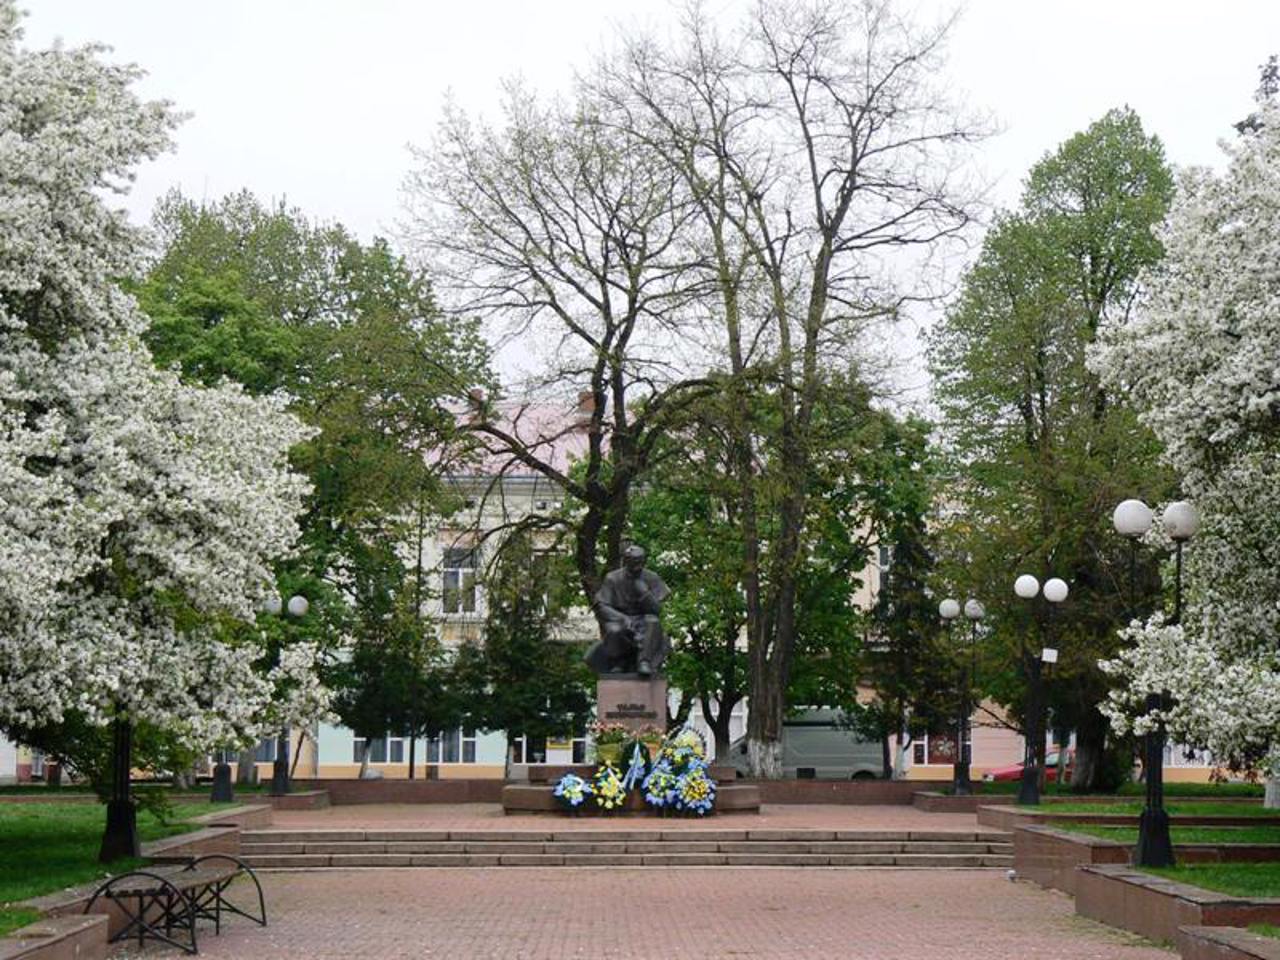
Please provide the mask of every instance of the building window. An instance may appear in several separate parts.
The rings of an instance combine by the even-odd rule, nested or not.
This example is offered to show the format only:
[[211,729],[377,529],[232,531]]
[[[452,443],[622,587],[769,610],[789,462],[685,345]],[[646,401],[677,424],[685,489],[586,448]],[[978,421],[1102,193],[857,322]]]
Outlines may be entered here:
[[476,731],[456,728],[427,740],[426,763],[476,763]]
[[254,750],[254,759],[256,763],[274,763],[276,756],[277,740],[276,736],[270,736],[262,739],[257,745]]
[[[374,739],[370,744],[368,759],[370,763],[382,764],[387,763],[399,764],[405,762],[405,737],[388,737]],[[363,762],[364,738],[353,737],[353,762],[358,763]]]
[[445,614],[475,613],[476,608],[476,579],[475,550],[470,548],[445,548],[442,575],[442,609]]
[[[913,765],[951,765],[956,762],[955,747],[955,735],[948,732],[929,734],[912,742],[912,755]],[[972,761],[972,743],[971,738],[965,741],[965,758]]]

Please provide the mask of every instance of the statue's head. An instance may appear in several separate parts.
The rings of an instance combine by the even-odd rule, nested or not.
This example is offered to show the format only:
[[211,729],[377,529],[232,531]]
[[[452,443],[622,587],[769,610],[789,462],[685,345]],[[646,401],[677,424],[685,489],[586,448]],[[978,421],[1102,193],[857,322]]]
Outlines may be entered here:
[[623,568],[634,576],[639,574],[644,568],[646,554],[643,548],[635,544],[630,544],[623,550],[622,559]]

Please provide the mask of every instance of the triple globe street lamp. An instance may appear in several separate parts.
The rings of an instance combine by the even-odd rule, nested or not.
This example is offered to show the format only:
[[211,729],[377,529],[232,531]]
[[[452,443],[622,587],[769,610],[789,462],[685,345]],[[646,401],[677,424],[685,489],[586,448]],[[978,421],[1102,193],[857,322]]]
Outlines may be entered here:
[[[1169,829],[1169,819],[1163,803],[1163,764],[1166,735],[1163,721],[1159,721],[1146,735],[1144,746],[1144,768],[1146,780],[1146,800],[1139,822],[1139,834],[1135,854],[1135,864],[1142,866],[1173,866],[1175,861]],[[1162,526],[1175,545],[1175,587],[1174,614],[1168,625],[1179,625],[1182,612],[1182,585],[1183,545],[1199,531],[1200,517],[1194,505],[1186,501],[1174,501],[1167,506],[1162,515]],[[1142,500],[1128,499],[1119,504],[1112,515],[1116,531],[1130,540],[1130,601],[1133,614],[1137,613],[1137,544],[1152,526],[1153,512]],[[1165,691],[1147,691],[1146,708],[1149,714],[1158,712],[1166,705]]]
[[[1033,656],[1023,648],[1023,660],[1029,679],[1024,760],[1017,802],[1021,804],[1037,805],[1040,801],[1040,783],[1043,751],[1045,742],[1045,709],[1043,683],[1043,665],[1057,663],[1057,650],[1050,646],[1043,646],[1038,656]],[[1070,592],[1066,581],[1056,577],[1046,580],[1042,586],[1039,580],[1031,574],[1021,574],[1014,582],[1014,593],[1022,599],[1033,600],[1041,593],[1051,608],[1065,601]]]

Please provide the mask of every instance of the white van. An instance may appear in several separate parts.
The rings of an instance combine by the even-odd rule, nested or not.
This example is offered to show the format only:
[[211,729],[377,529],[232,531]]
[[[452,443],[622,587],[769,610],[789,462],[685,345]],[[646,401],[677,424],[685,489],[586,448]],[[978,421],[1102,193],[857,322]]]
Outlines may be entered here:
[[[883,773],[882,748],[879,741],[866,740],[842,723],[842,711],[830,709],[811,709],[784,720],[782,739],[782,756],[783,776],[789,778],[870,780],[880,777]],[[730,745],[729,761],[741,778],[749,773],[746,738],[742,737]]]

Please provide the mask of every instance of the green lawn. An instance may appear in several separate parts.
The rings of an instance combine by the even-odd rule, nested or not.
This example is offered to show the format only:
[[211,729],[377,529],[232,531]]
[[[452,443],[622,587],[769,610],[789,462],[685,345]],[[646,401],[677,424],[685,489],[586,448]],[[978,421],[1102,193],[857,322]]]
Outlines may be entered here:
[[[105,808],[99,804],[33,803],[0,804],[0,936],[37,918],[28,911],[14,908],[13,903],[126,870],[144,861],[126,858],[107,865],[100,865],[96,859],[105,819]],[[193,817],[230,806],[194,803],[173,806],[170,822],[162,822],[149,812],[140,811],[138,817],[139,835],[144,842],[190,831],[195,827],[186,821]]]
[[[1264,792],[1263,784],[1237,783],[1165,783],[1164,788],[1165,797],[1190,797],[1202,799],[1263,797]],[[982,795],[1011,795],[1017,793],[1020,785],[1017,781],[975,782],[975,793]],[[1109,795],[1122,796],[1145,797],[1145,783],[1134,782],[1122,785]],[[1087,795],[1074,793],[1068,783],[1060,788],[1056,783],[1046,783],[1043,795],[1054,797],[1067,797]]]
[[1169,878],[1178,882],[1232,895],[1253,898],[1280,898],[1280,862],[1260,863],[1222,864],[1189,864],[1166,868],[1140,868],[1145,872]]
[[[1268,844],[1280,844],[1280,826],[1234,827],[1181,827],[1175,826],[1170,829],[1174,844],[1215,843]],[[1137,840],[1138,828],[1078,823],[1065,824],[1065,829],[1127,844],[1134,844]]]
[[[1232,816],[1280,816],[1280,809],[1264,807],[1260,804],[1233,802],[1218,802],[1211,800],[1176,799],[1164,806],[1171,815]],[[1139,800],[1132,801],[1104,802],[1056,801],[1039,807],[1019,806],[1021,810],[1041,810],[1051,813],[1126,814],[1137,816],[1143,808],[1143,802]]]
[[[0,785],[0,795],[92,795],[93,791],[87,784],[69,784],[52,786],[36,783]],[[155,790],[182,795],[209,793],[212,785],[206,782],[180,791],[165,783],[152,784],[144,782],[140,783],[135,781],[135,789]],[[264,793],[270,788],[269,779],[254,785],[234,785],[235,793]]]
[[1261,935],[1273,938],[1280,938],[1280,927],[1269,924],[1261,923],[1250,924],[1247,929],[1251,932]]

